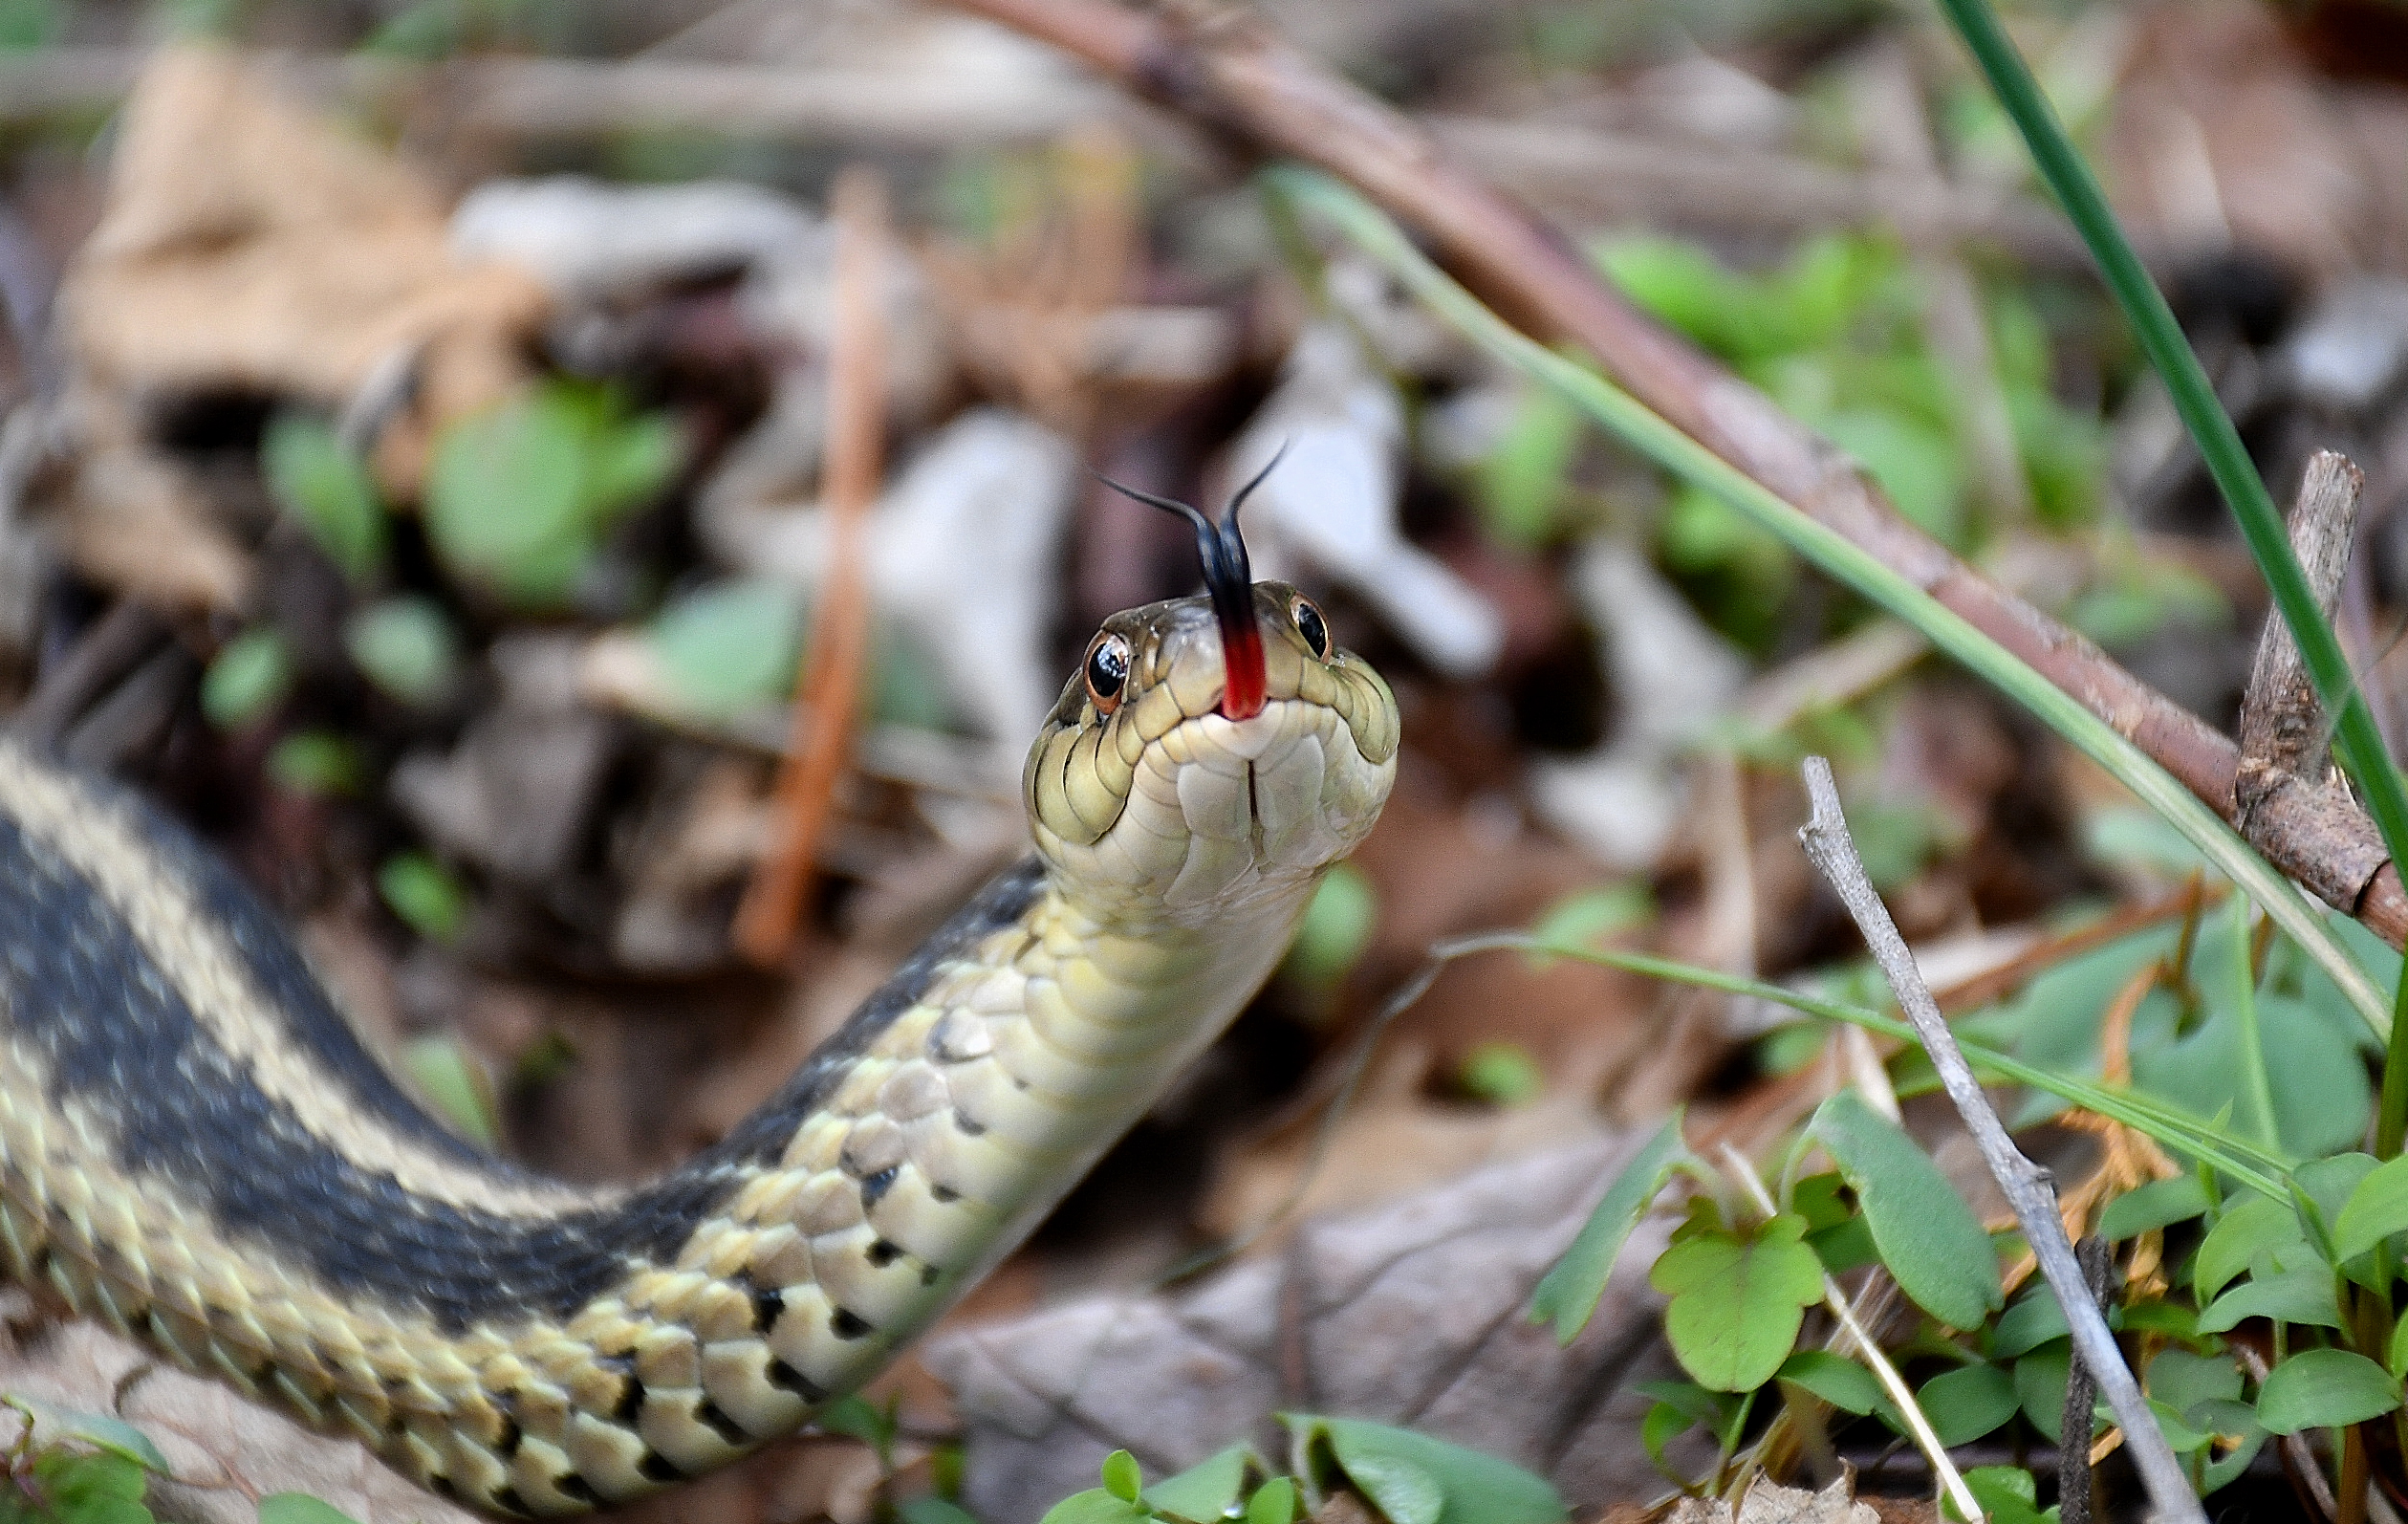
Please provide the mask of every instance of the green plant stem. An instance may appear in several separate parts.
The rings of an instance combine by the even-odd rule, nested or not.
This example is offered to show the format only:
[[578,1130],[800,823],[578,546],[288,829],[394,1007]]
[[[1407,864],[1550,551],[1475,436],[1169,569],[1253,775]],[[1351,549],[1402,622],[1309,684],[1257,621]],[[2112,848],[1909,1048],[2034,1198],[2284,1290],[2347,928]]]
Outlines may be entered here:
[[2397,1034],[2408,1022],[2408,963],[2404,961],[2395,996],[2393,1036],[2388,1042],[2378,1099],[2376,1137],[2376,1157],[2384,1160],[2397,1155],[2408,1134],[2408,1061],[2402,1061]]
[[[1914,1391],[1909,1387],[1896,1366],[1863,1324],[1836,1278],[1826,1270],[1821,1276],[1825,1304],[1895,1404],[1918,1448],[1921,1449],[1939,1480],[1942,1491],[1966,1521],[1980,1521],[1985,1517],[1964,1479],[1941,1442]],[[1722,1145],[1735,1179],[1769,1215],[1774,1208],[1762,1182],[1744,1156],[1726,1140]]]
[[1560,389],[1590,417],[1669,471],[1716,496],[1771,533],[1834,578],[1913,626],[1941,650],[2016,701],[2108,772],[2192,842],[2216,868],[2255,899],[2339,987],[2379,1040],[2389,1041],[2395,1029],[2390,1006],[2296,887],[2271,867],[2222,819],[2123,735],[1902,575],[1779,497],[1603,378],[1512,328],[1433,264],[1382,213],[1346,187],[1313,171],[1289,164],[1263,172],[1272,193],[1323,217],[1467,337],[1523,374]]
[[2336,1524],[2364,1524],[2366,1517],[2365,1500],[2371,1473],[2363,1425],[2353,1425],[2340,1431],[2341,1450],[2335,1492],[2339,1511]]
[[[2408,862],[2408,799],[2330,621],[2325,619],[2288,537],[2281,514],[2165,300],[2123,235],[2101,189],[1986,0],[1939,0],[2019,129],[2041,173],[2080,233],[2204,458],[2285,619],[2328,713],[2335,717],[2333,751],[2370,812],[2395,862]],[[2396,1157],[2408,1132],[2408,1023],[2392,1021],[2376,1135],[2377,1157]],[[2404,964],[2393,1011],[2408,1012],[2408,964]]]

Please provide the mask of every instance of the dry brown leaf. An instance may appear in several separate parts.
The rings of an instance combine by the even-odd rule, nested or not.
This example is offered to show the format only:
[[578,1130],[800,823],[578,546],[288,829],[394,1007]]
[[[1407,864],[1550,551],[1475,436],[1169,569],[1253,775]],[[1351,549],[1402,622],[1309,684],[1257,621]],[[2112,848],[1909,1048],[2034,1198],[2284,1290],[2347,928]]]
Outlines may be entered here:
[[[1350,861],[1371,880],[1381,910],[1373,939],[1349,983],[1365,992],[1392,988],[1422,963],[1432,943],[1464,933],[1529,925],[1551,905],[1574,892],[1597,886],[1602,875],[1584,854],[1526,824],[1518,811],[1485,800],[1468,807],[1443,794],[1425,772],[1414,768],[1401,777],[1374,834]],[[1493,955],[1444,969],[1422,998],[1395,1021],[1391,1042],[1426,1045],[1436,1070],[1450,1072],[1479,1044],[1499,1039],[1515,1042],[1536,1060],[1553,1093],[1588,1099],[1662,1040],[1655,1020],[1659,987],[1634,976],[1561,959],[1542,969],[1517,956]]]
[[2318,79],[2267,7],[2224,2],[2160,8],[2141,13],[2127,66],[2116,80],[2103,156],[2119,210],[2141,236],[2182,252],[2238,245],[2272,254],[2295,270],[2328,275],[2362,268],[2369,253],[2397,241],[2397,229],[2353,127],[2351,102]]
[[70,561],[88,577],[164,610],[231,612],[243,607],[254,580],[252,559],[221,527],[193,481],[163,457],[134,443],[93,447],[76,462],[71,481],[61,484],[71,507],[59,519],[60,547]]
[[1296,1216],[1358,1209],[1451,1181],[1482,1164],[1509,1159],[1596,1131],[1593,1109],[1580,1095],[1560,1091],[1520,1106],[1475,1105],[1433,1099],[1428,1088],[1438,1073],[1430,1047],[1418,1040],[1389,1042],[1370,1067],[1347,1110],[1327,1136],[1319,1107],[1231,1152],[1221,1164],[1196,1220],[1210,1233],[1233,1236],[1281,1211],[1292,1200]]
[[1902,1497],[1875,1495],[1861,1498],[1860,1502],[1871,1508],[1881,1524],[1939,1524],[1941,1515],[1936,1499],[1929,1497]]
[[525,378],[520,350],[546,312],[546,295],[533,276],[505,264],[463,265],[448,252],[445,222],[434,191],[404,165],[282,102],[226,53],[195,46],[163,52],[145,72],[126,108],[104,217],[60,289],[59,311],[65,346],[92,383],[127,398],[229,388],[339,407],[396,355],[418,359],[418,417],[389,436],[380,459],[402,489],[414,486],[427,430],[439,422],[491,404]]
[[1683,1497],[1666,1516],[1666,1524],[1877,1524],[1883,1514],[1867,1501],[1858,1499],[1853,1479],[1844,1476],[1818,1492],[1758,1479],[1739,1502],[1739,1513],[1721,1497]]
[[1734,1513],[1731,1504],[1721,1498],[1682,1498],[1668,1517],[1667,1524],[1878,1524],[1880,1514],[1865,1502],[1855,1499],[1851,1480],[1842,1477],[1818,1491],[1789,1488],[1760,1479],[1751,1486]]
[[1306,1223],[1279,1257],[1241,1265],[1186,1293],[1089,1299],[940,1339],[924,1350],[923,1362],[951,1387],[967,1440],[965,1503],[987,1524],[1029,1524],[1062,1496],[1093,1486],[1103,1455],[1125,1447],[1158,1476],[1196,1463],[1228,1444],[1247,1440],[1280,1453],[1269,1417],[1278,1408],[1323,1410],[1407,1425],[1514,1460],[1551,1477],[1575,1507],[1655,1492],[1661,1487],[1637,1438],[1649,1401],[1630,1384],[1673,1371],[1644,1273],[1662,1233],[1643,1226],[1590,1327],[1567,1348],[1525,1317],[1529,1295],[1638,1140],[1619,1134],[1495,1166],[1373,1212]]
[[569,872],[619,744],[608,718],[583,705],[578,684],[583,643],[575,636],[520,631],[496,642],[488,659],[499,680],[502,699],[473,722],[448,754],[415,751],[395,766],[388,787],[395,804],[434,844],[508,881],[530,885],[555,882]]

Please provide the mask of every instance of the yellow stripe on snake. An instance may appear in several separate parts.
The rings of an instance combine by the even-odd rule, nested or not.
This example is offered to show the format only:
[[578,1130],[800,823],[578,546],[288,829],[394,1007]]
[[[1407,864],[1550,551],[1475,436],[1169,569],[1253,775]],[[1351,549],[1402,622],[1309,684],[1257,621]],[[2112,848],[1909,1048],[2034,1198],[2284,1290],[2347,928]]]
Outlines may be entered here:
[[1387,686],[1356,656],[1332,649],[1319,611],[1291,589],[1210,565],[1211,529],[1196,514],[1214,594],[1118,614],[1099,632],[1031,751],[1023,782],[1037,855],[991,883],[733,1134],[662,1180],[613,1193],[570,1188],[484,1156],[426,1119],[370,1058],[251,894],[186,835],[130,795],[0,743],[0,1266],[187,1366],[366,1443],[401,1471],[446,1496],[499,1513],[558,1514],[631,1497],[731,1462],[856,1388],[1015,1245],[1269,976],[1323,872],[1368,833],[1393,780],[1399,719]]

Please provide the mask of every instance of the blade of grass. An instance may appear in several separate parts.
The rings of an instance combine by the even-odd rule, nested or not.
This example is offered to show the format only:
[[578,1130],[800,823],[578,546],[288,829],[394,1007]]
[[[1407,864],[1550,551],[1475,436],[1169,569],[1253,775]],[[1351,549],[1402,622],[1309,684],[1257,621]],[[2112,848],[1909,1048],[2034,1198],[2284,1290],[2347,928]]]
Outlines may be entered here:
[[[2330,622],[2324,619],[2267,489],[2165,300],[2120,229],[2100,187],[1986,0],[1938,0],[2024,138],[2039,170],[2083,239],[2199,447],[2285,618],[2334,728],[2333,748],[2396,861],[2408,862],[2408,798]],[[2376,1139],[2377,1157],[2395,1157],[2408,1134],[2408,1021],[2391,1023]],[[2408,1013],[2408,964],[2404,966],[2393,1011]]]
[[2257,1012],[2249,905],[2247,899],[2236,896],[2232,904],[2235,927],[2234,1008],[2240,1029],[2244,1087],[2257,1134],[2268,1146],[2277,1143],[2277,1133],[2270,1081]]
[[1265,185],[1290,205],[1317,213],[1480,347],[1527,376],[1555,387],[1597,423],[1672,473],[1710,492],[1781,539],[1829,575],[1916,628],[1934,645],[2017,702],[2108,772],[2193,843],[2218,870],[2246,892],[2332,977],[2380,1041],[2389,1041],[2395,1029],[2388,1003],[2298,889],[2268,864],[2221,818],[2130,741],[2009,652],[1902,576],[1723,460],[1604,378],[1513,329],[1423,255],[1385,215],[1341,184],[1291,164],[1264,171]]
[[[1986,1045],[1960,1038],[1960,1045],[1975,1067],[1999,1078],[2039,1090],[2144,1134],[2167,1149],[2204,1164],[2273,1200],[2289,1204],[2292,1198],[2285,1182],[2292,1163],[2280,1153],[2146,1096],[2033,1065]],[[1486,952],[1509,950],[1564,957],[1671,982],[1774,1003],[1814,1017],[1852,1025],[1912,1045],[1918,1040],[1910,1023],[1869,1009],[1824,999],[1744,976],[1643,954],[1556,943],[1519,932],[1492,932],[1454,939],[1431,947],[1430,957],[1441,963]]]

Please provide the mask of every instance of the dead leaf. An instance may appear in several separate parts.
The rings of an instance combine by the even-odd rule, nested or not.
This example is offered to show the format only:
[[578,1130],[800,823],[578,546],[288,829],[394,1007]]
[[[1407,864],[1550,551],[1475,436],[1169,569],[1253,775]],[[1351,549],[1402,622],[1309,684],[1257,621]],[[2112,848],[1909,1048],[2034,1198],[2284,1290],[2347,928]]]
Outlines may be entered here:
[[432,842],[510,881],[539,885],[564,876],[581,843],[618,742],[607,717],[583,706],[578,682],[583,645],[575,637],[524,632],[497,641],[489,658],[500,679],[503,700],[476,721],[450,753],[413,752],[395,767],[388,786],[395,803]]
[[73,1321],[39,1328],[20,1344],[0,1334],[0,1390],[43,1399],[84,1411],[115,1415],[139,1427],[157,1444],[172,1468],[172,1479],[154,1480],[149,1500],[161,1519],[196,1524],[255,1524],[257,1497],[277,1491],[302,1491],[326,1500],[363,1524],[473,1524],[474,1515],[434,1497],[382,1466],[357,1441],[317,1435],[220,1385],[159,1363],[145,1352],[92,1324]]
[[1384,622],[1431,666],[1458,681],[1479,678],[1494,668],[1508,640],[1505,619],[1492,600],[1444,562],[1407,539],[1402,530],[1404,414],[1392,381],[1355,328],[1334,317],[1309,324],[1287,355],[1278,385],[1229,448],[1226,462],[1231,490],[1279,462],[1248,495],[1248,533],[1258,575],[1309,583],[1316,577],[1342,585],[1379,613]]
[[1638,1139],[1620,1134],[1494,1166],[1370,1213],[1308,1222],[1278,1259],[1244,1264],[1183,1293],[1086,1299],[1010,1321],[941,1338],[923,1350],[922,1361],[951,1387],[967,1437],[965,1504],[988,1524],[1028,1524],[1062,1496],[1093,1486],[1103,1455],[1126,1447],[1156,1475],[1179,1470],[1242,1439],[1280,1452],[1269,1416],[1277,1408],[1319,1409],[1407,1425],[1509,1458],[1550,1476],[1576,1507],[1658,1491],[1661,1485],[1637,1440],[1648,1402],[1630,1383],[1673,1371],[1643,1271],[1662,1234],[1642,1226],[1594,1320],[1568,1349],[1524,1317],[1530,1290],[1566,1246]]
[[1601,636],[1599,659],[1619,703],[1613,732],[1606,742],[1579,758],[1536,758],[1531,767],[1533,803],[1551,824],[1616,870],[1651,867],[1694,809],[1678,761],[1736,693],[1746,674],[1745,661],[1632,546],[1600,535],[1581,551],[1571,573],[1571,586]]
[[162,610],[232,612],[244,606],[253,584],[252,557],[227,533],[192,479],[165,457],[130,441],[95,447],[77,457],[56,498],[65,508],[58,520],[61,547],[68,560],[83,575]]
[[379,450],[389,487],[412,496],[428,433],[442,422],[493,404],[525,379],[521,349],[547,311],[547,297],[535,278],[507,264],[456,261],[434,190],[403,164],[281,101],[226,52],[190,46],[163,52],[144,73],[125,109],[104,216],[64,281],[57,299],[63,344],[89,382],[119,396],[141,399],[198,391],[239,390],[340,408],[394,355],[417,356],[417,412],[388,432]]
[[[1060,675],[1048,647],[1060,607],[1054,567],[1065,524],[1076,502],[1076,451],[1069,440],[1029,417],[998,408],[973,408],[933,433],[894,478],[866,521],[866,571],[878,615],[942,669],[951,702],[994,743],[987,769],[990,779],[1009,780],[1015,794],[1022,755],[1019,738],[1033,733],[1058,694]],[[830,577],[836,538],[827,507],[715,498],[705,510],[700,532],[729,563],[818,593]]]
[[[1789,1488],[1760,1479],[1751,1486],[1736,1510],[1735,1524],[1879,1524],[1881,1516],[1871,1505],[1854,1498],[1852,1480],[1842,1477],[1818,1491]],[[1734,1524],[1734,1510],[1725,1498],[1682,1498],[1669,1516],[1666,1524]]]
[[1375,1062],[1348,1110],[1326,1139],[1319,1109],[1234,1152],[1224,1162],[1197,1219],[1206,1230],[1225,1237],[1241,1234],[1294,1203],[1293,1211],[1305,1215],[1364,1208],[1452,1180],[1478,1164],[1513,1158],[1596,1130],[1587,1097],[1561,1091],[1529,1104],[1503,1106],[1441,1101],[1428,1096],[1432,1053],[1421,1043],[1390,1043]]

